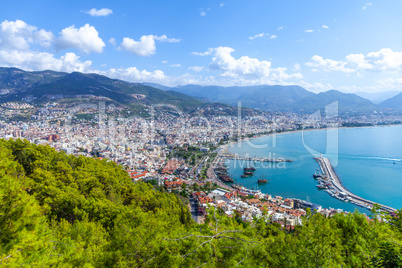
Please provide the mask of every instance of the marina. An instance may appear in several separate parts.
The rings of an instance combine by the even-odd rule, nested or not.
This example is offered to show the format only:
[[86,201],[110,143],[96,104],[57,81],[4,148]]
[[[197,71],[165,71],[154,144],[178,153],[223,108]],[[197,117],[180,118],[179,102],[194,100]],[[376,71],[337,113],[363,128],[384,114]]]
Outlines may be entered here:
[[[377,203],[363,198],[356,195],[347,190],[341,183],[330,162],[328,158],[320,156],[321,157],[313,158],[319,163],[322,173],[321,175],[315,173],[313,176],[314,178],[319,180],[320,184],[316,188],[323,189],[332,196],[342,201],[347,202],[369,209],[371,209],[373,205]],[[379,204],[382,210],[389,212],[393,212],[397,210],[385,205]]]

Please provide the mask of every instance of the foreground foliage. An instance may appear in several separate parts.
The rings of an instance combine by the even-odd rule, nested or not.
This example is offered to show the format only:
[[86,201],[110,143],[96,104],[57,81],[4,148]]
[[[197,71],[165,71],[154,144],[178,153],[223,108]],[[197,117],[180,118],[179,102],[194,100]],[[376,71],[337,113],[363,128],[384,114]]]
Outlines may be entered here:
[[261,219],[249,224],[224,216],[218,211],[211,210],[203,226],[193,223],[187,207],[175,195],[156,191],[148,184],[131,182],[127,174],[121,167],[110,161],[83,157],[77,157],[57,152],[48,146],[37,146],[21,140],[13,141],[0,140],[0,263],[4,266],[37,266],[46,267],[50,265],[68,267],[199,267],[373,267],[401,267],[401,217],[391,220],[391,224],[378,221],[368,221],[364,215],[358,213],[337,215],[328,219],[318,213],[303,220],[304,224],[289,232],[274,224],[268,224]]

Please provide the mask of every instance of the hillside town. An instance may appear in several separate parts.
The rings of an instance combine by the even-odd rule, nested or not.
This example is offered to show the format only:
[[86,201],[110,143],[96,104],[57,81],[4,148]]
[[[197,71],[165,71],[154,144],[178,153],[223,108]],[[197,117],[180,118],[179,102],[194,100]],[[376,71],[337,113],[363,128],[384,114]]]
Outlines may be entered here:
[[[189,204],[194,220],[201,223],[208,207],[213,206],[230,216],[240,218],[244,221],[251,221],[255,218],[266,217],[267,220],[278,223],[290,230],[301,223],[301,216],[313,211],[329,216],[343,211],[322,206],[289,197],[273,196],[230,183],[217,176],[216,167],[224,167],[228,152],[228,146],[238,141],[259,136],[290,131],[350,126],[364,126],[398,124],[402,121],[402,115],[384,114],[357,115],[326,117],[281,112],[273,113],[257,113],[251,116],[241,116],[241,109],[238,116],[216,116],[204,117],[173,113],[169,110],[158,110],[148,118],[133,116],[123,109],[112,106],[107,106],[103,103],[77,106],[67,109],[60,108],[57,103],[49,103],[37,110],[30,105],[15,103],[6,103],[1,107],[0,138],[11,139],[24,139],[36,144],[48,145],[68,154],[96,157],[116,162],[124,167],[133,181],[145,181],[168,192],[173,192],[189,200]],[[16,115],[29,112],[29,120],[19,119]]]

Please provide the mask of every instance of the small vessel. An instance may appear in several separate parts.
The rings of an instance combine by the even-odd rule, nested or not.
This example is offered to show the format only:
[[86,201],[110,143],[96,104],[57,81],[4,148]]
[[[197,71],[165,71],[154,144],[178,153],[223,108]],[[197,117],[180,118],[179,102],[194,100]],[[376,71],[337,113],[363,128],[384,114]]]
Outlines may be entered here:
[[228,176],[223,176],[219,177],[223,182],[234,182],[234,180]]
[[248,171],[244,171],[244,175],[250,175],[250,176],[254,174],[254,172]]
[[269,179],[266,179],[266,175],[262,176],[260,176],[260,177],[257,182],[259,183],[257,184],[264,184],[268,183]]
[[243,174],[242,173],[241,178],[245,178],[250,177],[254,174]]
[[252,172],[256,170],[254,167],[245,167],[244,170],[244,172]]
[[315,179],[319,179],[318,178],[322,177],[322,173],[321,175],[318,169],[317,169],[313,175],[314,180]]
[[317,187],[317,188],[321,190],[323,189],[327,189],[325,188],[327,187],[321,184],[315,186]]

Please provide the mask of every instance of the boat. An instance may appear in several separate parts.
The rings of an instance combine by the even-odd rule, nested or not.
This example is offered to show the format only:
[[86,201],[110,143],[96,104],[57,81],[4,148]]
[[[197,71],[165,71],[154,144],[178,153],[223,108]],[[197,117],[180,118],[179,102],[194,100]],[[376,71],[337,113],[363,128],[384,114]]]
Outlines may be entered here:
[[268,183],[268,180],[266,179],[258,179],[258,184],[263,184]]
[[254,172],[248,171],[244,171],[244,175],[254,175]]
[[245,178],[250,177],[254,174],[249,175],[251,174],[243,174],[242,173],[241,178]]
[[253,167],[245,167],[244,170],[244,172],[251,172],[257,170]]
[[323,189],[327,189],[325,188],[327,187],[321,184],[315,186],[317,187],[317,188],[321,190]]
[[321,171],[317,169],[313,175],[313,178],[316,179],[317,179],[322,177],[322,173],[321,175],[319,171]]
[[234,182],[234,180],[228,176],[219,176],[219,180],[220,179],[224,182],[228,182],[226,183],[230,182]]

